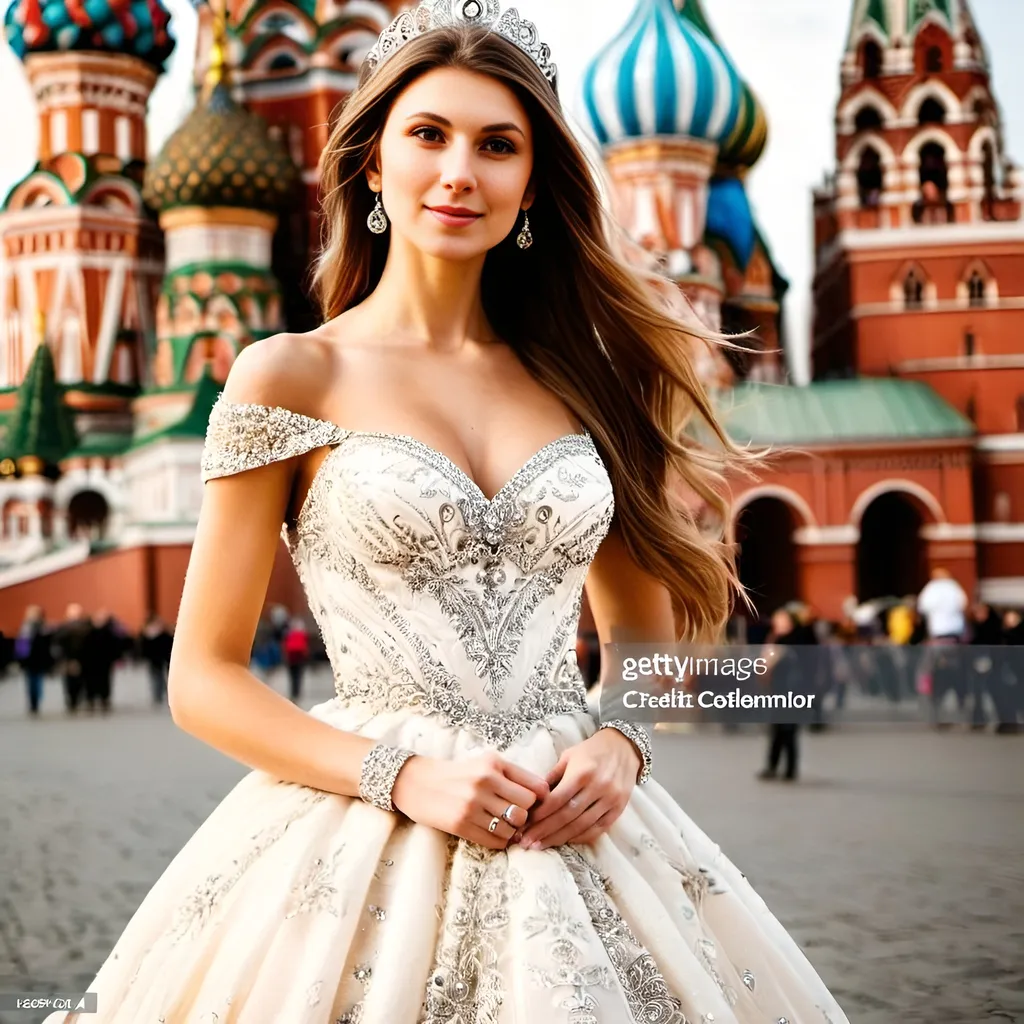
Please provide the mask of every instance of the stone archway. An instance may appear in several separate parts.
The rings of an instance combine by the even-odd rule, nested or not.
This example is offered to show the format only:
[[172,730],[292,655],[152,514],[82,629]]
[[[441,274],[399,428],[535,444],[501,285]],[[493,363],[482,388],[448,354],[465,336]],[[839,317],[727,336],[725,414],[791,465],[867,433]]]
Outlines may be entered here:
[[777,496],[761,496],[753,499],[740,510],[736,523],[736,540],[739,546],[738,566],[740,579],[756,609],[759,618],[766,619],[779,607],[799,596],[796,546],[793,535],[799,523],[793,506]]
[[856,582],[858,599],[864,601],[881,597],[901,597],[918,593],[928,578],[927,546],[921,535],[921,527],[932,518],[926,506],[912,494],[898,490],[889,490],[875,496],[863,510],[860,520],[860,534],[856,551]]

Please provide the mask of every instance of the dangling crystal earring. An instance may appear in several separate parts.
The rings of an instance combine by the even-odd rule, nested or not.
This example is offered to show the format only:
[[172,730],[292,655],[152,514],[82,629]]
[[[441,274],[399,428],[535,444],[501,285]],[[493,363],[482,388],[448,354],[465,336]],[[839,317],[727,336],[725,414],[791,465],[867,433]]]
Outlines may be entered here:
[[367,224],[370,231],[376,234],[382,234],[388,228],[388,220],[385,212],[382,206],[381,193],[377,191],[376,196],[376,203],[369,215],[367,219]]
[[517,237],[517,244],[520,248],[525,250],[533,244],[532,234],[529,227],[528,213],[524,209],[524,224],[520,232]]

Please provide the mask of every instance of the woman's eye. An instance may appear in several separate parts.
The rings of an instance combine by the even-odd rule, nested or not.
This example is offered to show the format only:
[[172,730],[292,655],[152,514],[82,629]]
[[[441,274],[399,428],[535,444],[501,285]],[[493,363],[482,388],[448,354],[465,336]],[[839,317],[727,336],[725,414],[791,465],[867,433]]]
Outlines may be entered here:
[[493,143],[497,143],[502,147],[495,152],[506,153],[512,153],[516,152],[515,146],[507,139],[498,137],[489,139],[486,145],[490,145]]
[[[436,128],[429,126],[423,126],[425,127],[418,128],[413,131],[413,134],[419,137],[423,138],[422,134],[423,132],[430,133],[441,138],[441,132]],[[424,141],[438,141],[438,138],[424,138]]]

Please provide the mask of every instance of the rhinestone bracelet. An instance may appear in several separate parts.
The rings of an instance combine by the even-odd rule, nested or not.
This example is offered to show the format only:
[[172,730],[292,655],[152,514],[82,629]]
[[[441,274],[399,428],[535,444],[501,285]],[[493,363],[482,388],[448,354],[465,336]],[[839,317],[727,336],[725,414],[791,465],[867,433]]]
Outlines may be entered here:
[[359,788],[359,795],[362,800],[384,810],[396,811],[391,799],[391,793],[398,774],[405,762],[416,753],[411,750],[378,743],[367,754],[362,761]]
[[609,720],[601,724],[599,729],[613,728],[620,732],[633,743],[642,759],[642,765],[637,777],[636,784],[641,785],[648,781],[651,775],[652,755],[652,747],[650,739],[645,729],[637,723],[624,720]]

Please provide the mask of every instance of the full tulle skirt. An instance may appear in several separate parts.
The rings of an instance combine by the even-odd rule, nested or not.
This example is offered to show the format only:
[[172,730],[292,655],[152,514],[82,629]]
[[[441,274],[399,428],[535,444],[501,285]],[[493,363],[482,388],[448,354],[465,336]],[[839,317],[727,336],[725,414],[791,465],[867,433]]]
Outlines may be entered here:
[[[625,812],[596,843],[539,850],[491,851],[351,798],[283,781],[253,770],[232,789],[182,848],[140,904],[87,991],[98,993],[97,1014],[51,1014],[43,1024],[536,1024],[845,1024],[846,1018],[800,949],[739,871],[655,780],[635,789]],[[472,734],[407,709],[383,714],[332,699],[310,713],[338,727],[440,757],[458,758],[480,753],[484,742]],[[557,716],[502,753],[509,759],[543,776],[563,750],[594,733],[594,719],[583,713]]]

